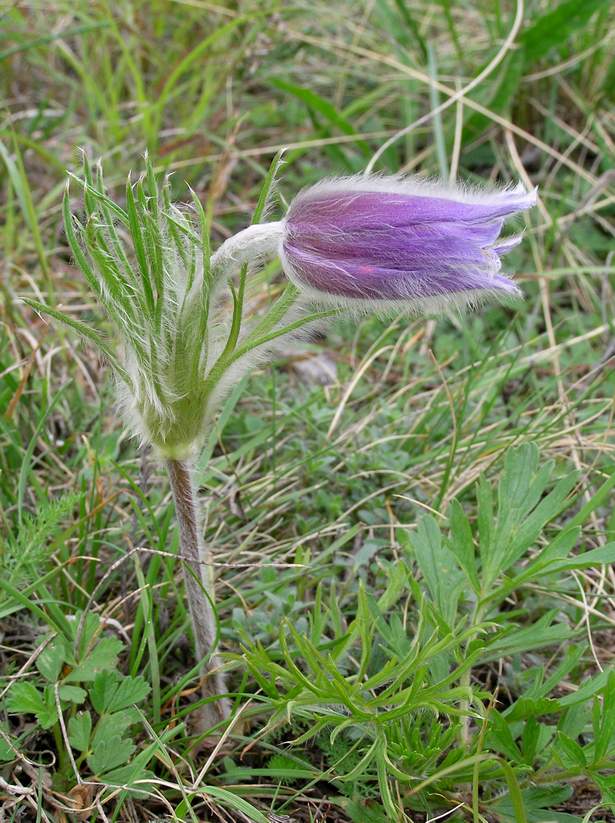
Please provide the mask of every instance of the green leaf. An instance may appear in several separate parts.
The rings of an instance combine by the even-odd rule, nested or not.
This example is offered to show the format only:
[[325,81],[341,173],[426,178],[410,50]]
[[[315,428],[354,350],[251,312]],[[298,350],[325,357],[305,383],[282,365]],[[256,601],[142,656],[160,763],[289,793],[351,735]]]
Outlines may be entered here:
[[381,806],[372,805],[372,801],[369,801],[370,805],[362,798],[353,799],[344,806],[344,811],[350,818],[353,823],[390,823],[390,819],[385,813]]
[[475,592],[478,593],[480,589],[476,565],[475,552],[471,527],[460,503],[456,499],[451,502],[448,513],[450,528],[450,536],[447,545],[454,555]]
[[511,727],[506,718],[498,712],[494,710],[489,715],[489,730],[487,738],[489,745],[506,756],[511,762],[516,763],[522,762],[523,758],[511,731]]
[[84,702],[87,696],[86,691],[80,687],[68,685],[61,685],[58,690],[59,696],[62,700],[78,704],[80,704]]
[[[128,226],[128,217],[126,212],[116,203],[105,194],[104,188],[104,184],[101,177],[103,168],[99,168],[96,183],[92,186],[89,185],[86,179],[82,179],[70,171],[67,172],[68,177],[79,185],[84,191],[84,200],[86,200],[86,189],[88,198],[96,200],[104,209],[104,214],[112,213],[123,225]],[[70,215],[70,205],[67,201],[67,211]]]
[[581,660],[585,652],[584,646],[568,645],[561,660],[555,668],[551,670],[548,676],[544,678],[544,668],[541,666],[538,667],[541,673],[541,677],[534,687],[526,691],[526,696],[536,699],[544,698],[554,690],[560,688],[561,684],[570,673],[574,670]]
[[400,561],[386,568],[386,572],[388,579],[386,589],[378,599],[378,608],[381,613],[385,613],[393,607],[407,587],[407,581],[408,575],[406,562]]
[[129,179],[126,186],[126,196],[127,212],[130,232],[141,278],[145,303],[150,314],[153,318],[155,312],[154,297],[151,278],[142,230],[143,220],[137,209],[134,194],[133,187]]
[[[24,511],[20,527],[8,535],[7,539],[2,547],[0,563],[5,581],[22,591],[31,586],[36,587],[41,575],[41,570],[46,564],[51,553],[59,547],[79,525],[78,521],[71,516],[81,496],[75,493],[67,493],[51,499],[39,499],[35,511],[31,513]],[[5,595],[4,589],[0,588],[0,621],[12,612],[23,607]],[[45,666],[48,646],[43,650],[41,665]],[[23,477],[24,491],[27,479],[27,465],[26,473]],[[53,634],[47,638],[48,642],[53,641]],[[37,667],[42,657],[38,656]]]
[[106,710],[108,705],[112,700],[116,690],[119,677],[119,673],[112,671],[103,671],[97,674],[90,689],[90,699],[95,710],[101,715]]
[[95,746],[100,742],[111,739],[117,736],[123,737],[125,733],[130,727],[139,721],[140,714],[133,708],[129,708],[110,714],[104,714],[100,717],[95,730],[93,742]]
[[113,698],[106,708],[107,711],[117,711],[128,707],[140,702],[146,698],[150,691],[150,686],[141,675],[137,677],[123,677],[119,683]]
[[603,694],[601,705],[597,700],[595,704],[599,709],[597,721],[594,724],[594,764],[599,764],[611,749],[615,747],[615,671],[611,671],[608,676],[607,682]]
[[[518,574],[511,578],[505,578],[501,585],[492,588],[482,601],[484,603],[503,599],[516,589],[532,580],[562,570],[558,564],[562,563],[564,568],[569,561],[565,561],[565,557],[577,544],[581,534],[580,527],[565,527],[557,536],[543,551]],[[576,562],[574,568],[581,567],[581,563]]]
[[[564,785],[556,785],[547,787],[535,787],[522,790],[519,799],[525,811],[524,816],[529,823],[567,823],[580,823],[579,818],[562,812],[552,811],[552,808],[565,802],[573,792],[572,786]],[[515,800],[509,793],[499,798],[492,806],[497,815],[497,819],[505,823],[518,823],[519,819],[518,814],[515,809]]]
[[245,799],[223,788],[211,786],[203,786],[200,791],[217,799],[221,805],[240,812],[255,823],[267,823],[268,819],[265,815]]
[[509,722],[531,718],[536,718],[543,715],[555,713],[561,711],[561,704],[559,700],[550,698],[545,698],[533,699],[522,696],[510,707],[503,713]]
[[7,712],[14,714],[34,714],[38,722],[43,729],[47,729],[54,725],[58,719],[53,692],[49,686],[43,693],[30,682],[17,682],[12,687],[6,702]]
[[45,706],[43,694],[35,685],[29,682],[21,681],[17,681],[12,686],[6,701],[7,710],[11,713],[24,713],[35,714]]
[[275,155],[272,160],[260,188],[258,200],[251,218],[251,225],[259,223],[262,219],[266,209],[267,203],[270,197],[272,188],[274,185],[278,174],[282,165],[282,160],[283,150],[279,150]]
[[99,775],[114,768],[125,765],[135,750],[135,745],[132,741],[122,738],[118,735],[108,738],[104,738],[97,741],[93,752],[87,759],[88,766],[95,775]]
[[115,371],[129,387],[131,384],[130,378],[102,337],[84,323],[76,320],[70,316],[47,305],[29,298],[24,298],[23,302],[28,305],[36,311],[43,314],[47,314],[55,320],[71,328],[79,334],[94,344],[105,357],[113,367]]
[[582,747],[574,740],[562,732],[558,730],[556,740],[556,750],[559,755],[564,767],[576,767],[585,768],[588,764]]
[[484,646],[481,660],[486,661],[499,659],[500,657],[518,654],[536,649],[558,644],[567,641],[574,635],[576,631],[561,623],[550,624],[557,612],[553,611],[547,613],[537,622],[522,628],[510,626],[508,629],[496,636],[494,640]]
[[481,565],[485,567],[493,551],[494,529],[494,511],[493,492],[488,480],[484,476],[479,479],[476,496],[478,507],[477,518],[477,522],[479,534],[479,549],[481,560]]
[[[610,775],[606,776],[594,774],[593,777],[594,781],[601,791],[602,795],[601,799],[603,804],[611,806],[615,803],[615,775]],[[585,823],[585,819],[581,822]]]
[[[56,620],[59,615],[55,614],[53,616],[42,609],[33,601],[32,596],[28,597],[5,580],[0,576],[0,590],[7,595],[9,600],[14,601],[0,611],[1,615],[10,614],[19,607],[29,609],[37,618],[51,627],[59,634],[63,633],[64,628],[69,629],[62,625],[62,619]],[[24,468],[25,460],[22,464],[22,476],[27,479],[28,467]],[[35,437],[33,442],[37,442]],[[25,487],[25,478],[24,480],[24,489]]]
[[555,561],[547,566],[543,573],[550,574],[567,570],[573,570],[596,567],[615,563],[615,542],[611,542],[599,548],[566,558]]
[[564,0],[542,16],[523,32],[520,38],[525,54],[529,60],[536,61],[547,55],[551,49],[564,45],[568,46],[570,37],[584,28],[589,22],[594,13],[611,5],[610,0]]
[[8,734],[8,725],[4,723],[0,723],[0,751],[0,763],[7,763],[16,759],[19,748],[17,739]]
[[65,682],[84,682],[93,681],[100,672],[116,668],[119,654],[123,648],[123,644],[118,638],[112,637],[103,637],[98,642],[91,650],[87,652],[85,659],[81,660],[69,675],[65,678]]
[[92,719],[89,711],[82,711],[71,717],[68,722],[68,735],[71,746],[79,751],[84,752],[88,750],[89,746],[90,735],[92,727]]
[[585,703],[589,698],[605,687],[610,673],[609,671],[603,671],[587,679],[577,690],[559,698],[561,705],[565,707],[574,706]]
[[440,611],[444,619],[449,625],[454,621],[463,577],[452,553],[443,549],[440,529],[434,518],[428,514],[420,520],[416,531],[410,539],[418,565],[434,602]]
[[521,740],[521,748],[525,762],[530,766],[533,764],[537,751],[543,748],[542,744],[545,740],[548,742],[553,733],[551,729],[539,723],[534,717],[529,717],[524,725]]
[[536,499],[542,496],[545,486],[544,478],[539,472],[529,491],[523,507],[527,513],[519,528],[514,529],[511,546],[505,557],[505,563],[509,566],[516,562],[529,547],[533,545],[547,523],[556,518],[571,502],[569,496],[576,482],[576,472],[561,479],[547,496],[541,499],[539,504],[534,507]]
[[36,665],[42,676],[51,683],[55,683],[58,679],[63,666],[66,660],[66,649],[65,644],[62,638],[57,637],[50,642],[37,658]]
[[520,559],[524,552],[534,544],[547,524],[561,513],[570,502],[570,493],[576,481],[576,476],[572,474],[559,480],[549,493],[545,494],[550,483],[554,465],[551,460],[540,465],[539,452],[535,444],[524,444],[507,452],[503,470],[498,486],[497,517],[493,516],[492,500],[484,485],[479,486],[479,531],[481,535],[480,549],[482,562],[481,579],[483,592],[490,594],[497,578]]

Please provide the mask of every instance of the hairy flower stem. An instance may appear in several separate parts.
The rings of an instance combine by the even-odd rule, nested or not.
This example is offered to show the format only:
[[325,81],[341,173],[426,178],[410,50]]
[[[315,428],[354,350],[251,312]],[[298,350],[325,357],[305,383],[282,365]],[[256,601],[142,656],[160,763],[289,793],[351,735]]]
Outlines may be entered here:
[[210,555],[201,536],[201,522],[198,498],[194,487],[190,465],[185,461],[169,459],[166,464],[174,499],[180,534],[180,554],[183,564],[187,599],[193,628],[196,656],[202,663],[202,693],[204,698],[219,698],[202,706],[199,719],[199,731],[212,727],[229,716],[230,706],[228,699],[222,696],[227,691],[219,657],[216,653],[216,623],[212,604],[214,597],[213,575]]

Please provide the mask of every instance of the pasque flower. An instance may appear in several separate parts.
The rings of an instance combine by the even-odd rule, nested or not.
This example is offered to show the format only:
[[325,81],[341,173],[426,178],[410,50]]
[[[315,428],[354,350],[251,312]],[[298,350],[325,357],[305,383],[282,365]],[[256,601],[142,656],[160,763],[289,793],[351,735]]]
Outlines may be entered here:
[[[213,419],[225,393],[280,341],[346,308],[406,310],[423,313],[480,302],[482,298],[515,296],[521,292],[513,281],[501,274],[501,256],[520,241],[519,235],[500,238],[505,219],[534,205],[535,193],[519,188],[489,191],[448,187],[407,178],[364,176],[328,180],[299,192],[282,221],[259,223],[279,161],[277,157],[268,176],[251,225],[224,242],[214,254],[210,254],[211,217],[194,194],[191,208],[171,203],[168,183],[160,187],[148,160],[144,177],[126,187],[125,207],[108,197],[100,169],[95,175],[84,158],[84,222],[72,213],[68,191],[64,201],[65,234],[75,259],[115,330],[113,337],[53,308],[28,299],[30,305],[71,326],[100,349],[113,367],[120,389],[121,408],[129,427],[165,461],[176,506],[188,604],[206,700],[201,710],[203,726],[210,729],[228,716],[225,679],[216,652],[217,639],[210,552],[203,540],[200,504],[192,464],[211,428]],[[250,272],[259,262],[278,256],[290,282],[275,303],[253,317],[246,297]],[[326,303],[325,310],[306,311],[307,302]]]
[[321,302],[363,307],[386,305],[421,313],[441,310],[451,305],[474,304],[490,297],[503,298],[520,295],[520,291],[513,281],[500,273],[502,256],[521,240],[520,234],[500,239],[505,219],[532,206],[537,196],[521,187],[490,191],[462,188],[398,177],[357,176],[325,181],[304,190],[292,202],[285,220],[279,253],[287,276],[306,293]]

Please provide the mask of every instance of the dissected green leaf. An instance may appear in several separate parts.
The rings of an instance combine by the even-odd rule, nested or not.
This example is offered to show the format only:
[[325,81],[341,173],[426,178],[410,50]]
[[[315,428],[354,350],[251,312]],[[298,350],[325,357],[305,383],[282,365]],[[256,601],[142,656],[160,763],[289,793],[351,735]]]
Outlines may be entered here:
[[463,576],[453,555],[443,548],[441,532],[437,523],[433,517],[425,516],[420,521],[416,531],[410,538],[419,567],[434,602],[449,625],[452,623],[456,614]]
[[486,484],[480,484],[478,493],[479,511],[480,553],[482,561],[481,580],[483,593],[491,594],[496,579],[515,564],[536,541],[548,523],[558,516],[571,501],[570,494],[576,482],[576,476],[572,474],[559,480],[547,494],[554,466],[552,460],[540,465],[538,448],[534,444],[528,443],[510,450],[506,455],[503,471],[498,484],[497,511],[494,516],[491,494]]
[[[553,807],[564,803],[571,795],[573,791],[572,787],[568,785],[555,785],[544,787],[534,787],[522,790],[521,797],[528,823],[581,823],[580,819],[564,812],[553,811]],[[507,794],[499,798],[492,806],[502,823],[519,823],[516,815],[511,796]]]
[[66,660],[65,643],[63,638],[56,637],[43,650],[36,660],[36,665],[40,673],[49,681],[53,683],[59,679],[59,675]]
[[475,592],[479,593],[480,587],[476,564],[474,543],[470,524],[458,500],[453,500],[450,506],[449,512],[450,535],[447,546],[453,553]]
[[116,668],[119,654],[123,648],[123,644],[118,638],[112,637],[102,637],[91,650],[88,651],[86,657],[80,661],[65,679],[65,682],[86,682],[94,680],[101,671],[110,670]]
[[61,685],[58,690],[59,697],[63,700],[77,704],[81,704],[85,701],[87,694],[85,690],[79,687],[71,685]]
[[574,740],[559,730],[556,739],[557,741],[556,749],[564,767],[580,767],[584,769],[588,763],[583,748]]
[[88,765],[94,774],[98,775],[120,766],[124,766],[130,758],[135,749],[135,745],[131,740],[123,739],[118,735],[111,737],[107,737],[96,741],[93,752],[87,759]]
[[568,640],[575,635],[575,631],[564,624],[552,622],[555,616],[556,612],[548,612],[541,619],[530,625],[521,627],[515,627],[511,626],[502,633],[499,634],[484,648],[480,658],[486,661],[498,659],[502,657],[530,651],[536,649],[558,644]]
[[97,674],[90,692],[91,702],[98,713],[119,711],[143,700],[149,693],[150,687],[143,677],[127,677],[113,671],[104,671]]
[[116,736],[123,736],[130,727],[139,721],[139,714],[134,708],[128,708],[120,711],[109,714],[104,714],[99,718],[94,735],[94,742],[96,745],[100,742],[112,739]]
[[92,727],[92,719],[89,711],[81,711],[69,718],[68,725],[68,732],[70,745],[79,751],[84,752],[88,750],[89,746],[90,735]]
[[43,693],[32,683],[26,682],[16,682],[11,688],[6,703],[7,710],[13,714],[34,714],[42,728],[47,729],[54,725],[58,719],[53,692],[49,686]]

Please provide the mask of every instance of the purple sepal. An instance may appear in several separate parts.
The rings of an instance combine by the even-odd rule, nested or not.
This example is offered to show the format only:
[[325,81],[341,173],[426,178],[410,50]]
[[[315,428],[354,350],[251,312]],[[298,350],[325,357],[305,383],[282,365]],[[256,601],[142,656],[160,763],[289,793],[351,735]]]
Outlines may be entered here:
[[520,242],[520,237],[499,238],[505,219],[532,206],[536,199],[535,193],[518,189],[490,192],[475,192],[396,178],[355,177],[324,182],[300,193],[292,203],[285,221],[285,233],[282,245],[282,259],[289,277],[300,286],[324,300],[407,302],[415,307],[423,301],[429,309],[434,303],[461,302],[456,297],[472,300],[482,294],[507,296],[520,294],[518,287],[509,279],[499,274],[501,264],[500,257]]

